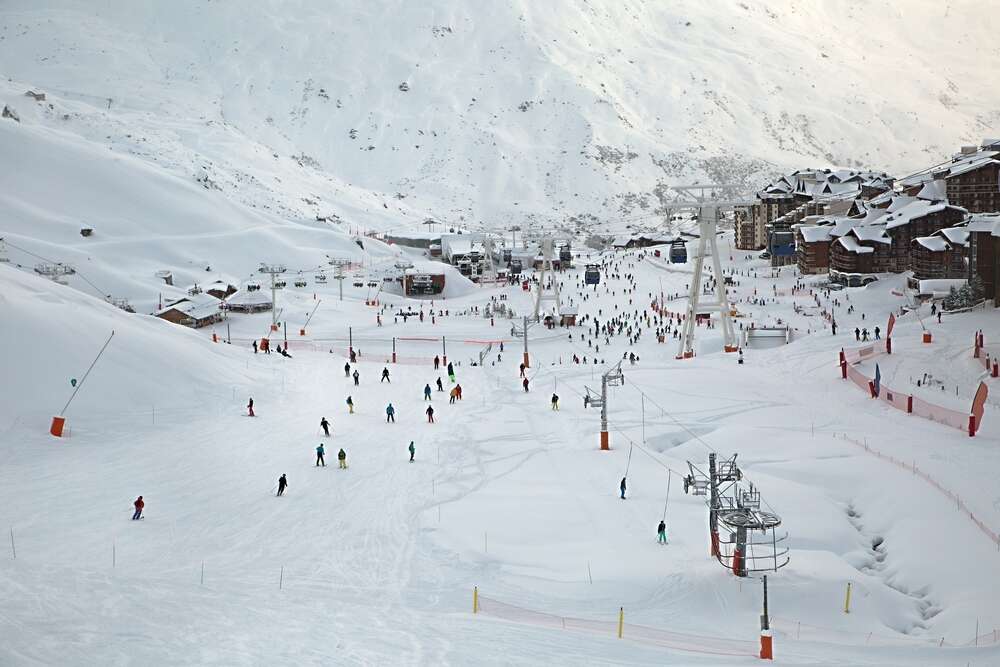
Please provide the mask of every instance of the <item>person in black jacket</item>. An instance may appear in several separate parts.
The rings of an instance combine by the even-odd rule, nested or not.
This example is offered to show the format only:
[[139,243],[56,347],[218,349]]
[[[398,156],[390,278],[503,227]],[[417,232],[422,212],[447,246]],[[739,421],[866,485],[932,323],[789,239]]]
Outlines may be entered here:
[[621,499],[625,499],[626,487],[626,479],[627,478],[623,477],[620,484]]
[[277,496],[282,496],[288,484],[287,483],[286,475],[283,474],[279,477],[278,484]]
[[325,436],[329,437],[330,434],[329,429],[329,423],[325,417],[322,417],[321,420],[320,425],[324,432]]

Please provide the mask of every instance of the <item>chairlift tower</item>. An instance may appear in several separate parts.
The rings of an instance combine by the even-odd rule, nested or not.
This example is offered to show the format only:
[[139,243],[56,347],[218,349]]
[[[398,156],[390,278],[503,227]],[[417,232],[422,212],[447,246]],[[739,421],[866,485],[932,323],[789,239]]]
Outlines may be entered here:
[[492,236],[487,235],[483,240],[483,244],[486,266],[485,270],[480,273],[480,284],[482,284],[484,278],[488,280],[492,283],[496,283],[497,274],[495,256],[495,241]]
[[[553,241],[551,237],[544,237],[541,241],[541,248],[542,260],[537,289],[534,311],[534,319],[538,322],[543,308],[542,303],[552,303],[552,316],[558,316],[560,311],[559,281],[553,269]],[[551,286],[546,286],[546,277],[551,277]]]
[[276,276],[282,274],[287,270],[285,266],[280,264],[270,264],[261,263],[259,270],[260,273],[269,274],[271,279],[272,305],[272,318],[271,331],[278,331],[277,321],[278,311],[276,300],[276,293],[278,288],[276,282]]
[[65,276],[76,274],[75,269],[69,265],[61,263],[41,263],[34,266],[34,271],[42,276],[50,279],[54,282],[65,285],[69,283]]
[[[717,242],[717,224],[718,210],[715,206],[701,208],[699,214],[699,238],[689,292],[688,304],[676,359],[692,358],[695,354],[695,336],[697,315],[701,312],[718,312],[721,325],[725,352],[736,352],[738,347],[731,317],[731,307],[728,301]],[[701,303],[702,282],[705,274],[704,265],[706,257],[711,259],[711,268],[715,282],[715,294],[708,303]]]
[[[774,512],[761,510],[761,494],[752,484],[744,485],[742,472],[736,463],[736,455],[718,462],[715,452],[709,454],[708,474],[702,473],[693,463],[687,462],[691,473],[684,480],[685,492],[708,496],[710,543],[710,554],[736,576],[746,577],[754,573],[776,571],[789,563],[789,548],[785,545],[788,535],[777,536],[775,529],[781,525],[781,518]],[[754,537],[758,531],[762,537]]]
[[511,334],[516,338],[523,338],[524,343],[523,356],[523,363],[526,368],[530,366],[530,361],[528,349],[528,332],[530,328],[534,323],[529,322],[529,318],[525,315],[520,329],[518,329],[517,325],[512,323],[511,328]]
[[344,272],[345,267],[351,264],[351,260],[340,258],[328,258],[328,263],[336,268],[336,273],[333,278],[339,282],[339,300],[343,302],[343,282],[345,277]]
[[615,366],[603,374],[601,378],[601,391],[599,396],[591,388],[584,386],[587,393],[587,405],[601,408],[601,421],[600,450],[610,450],[607,413],[608,386],[622,386],[624,382],[624,375],[621,369],[621,360]]

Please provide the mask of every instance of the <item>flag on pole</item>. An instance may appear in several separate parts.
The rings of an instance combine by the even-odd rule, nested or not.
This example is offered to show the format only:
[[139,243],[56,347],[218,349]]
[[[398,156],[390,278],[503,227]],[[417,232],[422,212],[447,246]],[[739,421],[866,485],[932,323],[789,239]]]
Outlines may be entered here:
[[877,398],[880,394],[880,382],[881,378],[880,369],[878,364],[876,364],[875,374],[874,379],[874,389],[875,395]]

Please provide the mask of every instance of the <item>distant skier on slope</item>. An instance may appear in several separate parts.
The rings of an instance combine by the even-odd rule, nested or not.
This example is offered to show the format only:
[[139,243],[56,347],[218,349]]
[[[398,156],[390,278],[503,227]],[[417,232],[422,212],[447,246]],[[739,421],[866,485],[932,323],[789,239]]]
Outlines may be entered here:
[[353,378],[354,384],[355,386],[359,386],[359,372],[355,369],[353,373]]
[[390,401],[386,409],[387,423],[391,422],[395,423],[394,414],[395,416],[395,409]]
[[351,367],[349,362],[346,362],[344,368],[345,373],[345,377],[350,377],[350,375]]
[[436,381],[437,391],[442,392],[444,391],[442,381],[440,377],[438,377]]
[[338,453],[338,461],[340,469],[347,469],[348,467],[346,461],[347,456],[345,451],[342,447]]
[[389,371],[387,367],[384,367],[382,373],[380,383],[385,381],[389,381],[391,383]]
[[551,400],[551,409],[554,411],[559,411],[559,398],[557,394],[553,393]]
[[428,419],[428,423],[434,423],[434,410],[433,406],[428,406],[426,412]]
[[667,528],[664,520],[660,520],[657,530],[658,536],[658,544],[667,544]]
[[354,412],[354,405],[353,400],[351,396],[348,396],[346,400],[346,404],[347,404],[349,410],[349,414],[353,414]]
[[626,489],[626,479],[627,478],[623,477],[620,483],[620,487],[621,499],[625,499]]
[[529,382],[528,378],[525,377],[522,382],[522,385],[525,392],[529,392]]
[[133,503],[135,510],[133,515],[132,520],[138,520],[142,518],[141,516],[143,511],[144,505],[144,501],[142,496],[140,495]]
[[431,397],[432,391],[429,384],[425,384],[425,387],[423,391],[424,395],[424,399],[427,401],[431,401]]
[[325,467],[325,450],[324,446],[321,442],[316,448],[316,467],[320,466]]
[[410,456],[409,460],[410,462],[414,462],[415,452],[415,448],[414,441],[411,441],[409,445],[408,449]]
[[330,424],[325,417],[322,417],[320,423],[321,428],[324,432],[325,436],[329,437],[330,434],[329,429]]
[[287,475],[283,474],[279,477],[278,484],[277,496],[282,496],[285,490],[288,485],[286,476]]
[[254,404],[254,402],[252,397],[250,397],[248,403],[247,407],[248,411],[248,416],[253,417],[255,416],[254,409],[253,410]]

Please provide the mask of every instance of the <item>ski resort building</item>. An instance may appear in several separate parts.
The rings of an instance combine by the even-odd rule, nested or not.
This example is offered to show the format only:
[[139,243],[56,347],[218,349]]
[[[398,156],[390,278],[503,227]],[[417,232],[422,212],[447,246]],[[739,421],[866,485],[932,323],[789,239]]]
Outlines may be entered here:
[[182,298],[168,304],[153,314],[157,317],[178,324],[194,328],[201,328],[221,321],[223,317],[220,302],[213,297],[203,294],[196,294]]
[[[966,218],[967,210],[938,200],[913,199],[896,206],[896,201],[889,207],[888,212],[880,221],[885,227],[886,234],[891,241],[889,261],[886,270],[899,273],[911,269],[911,253],[914,247],[913,242],[916,238],[930,236],[943,229],[956,225]],[[935,241],[932,245],[939,246]]]
[[446,282],[446,277],[444,269],[421,269],[410,268],[405,270],[402,278],[404,295],[409,296],[436,295],[443,293]]
[[266,312],[272,310],[273,306],[270,294],[263,290],[259,289],[254,290],[244,289],[229,297],[225,302],[225,308],[231,312],[250,313]]
[[941,198],[946,198],[949,203],[975,213],[990,212],[1000,212],[1000,139],[985,139],[980,146],[964,146],[946,163],[932,167],[900,180],[898,184],[906,194],[914,195],[927,184],[933,181],[940,181],[942,185]]
[[970,278],[974,275],[979,277],[983,284],[985,297],[993,300],[994,307],[1000,307],[1000,214],[973,214],[967,226],[969,233],[968,259],[970,274]]

